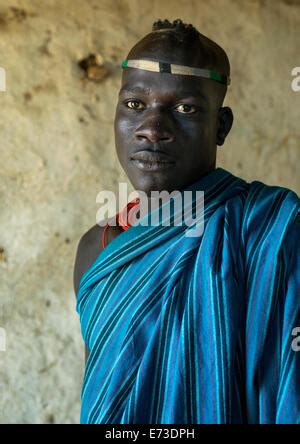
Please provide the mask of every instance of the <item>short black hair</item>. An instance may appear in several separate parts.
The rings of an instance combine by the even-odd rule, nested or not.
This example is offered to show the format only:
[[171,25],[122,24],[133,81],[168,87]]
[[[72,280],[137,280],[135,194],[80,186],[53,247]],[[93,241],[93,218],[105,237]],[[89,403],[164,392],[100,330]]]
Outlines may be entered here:
[[180,34],[186,39],[190,39],[192,40],[199,37],[200,35],[199,31],[191,24],[184,23],[181,19],[178,18],[172,22],[166,19],[164,20],[159,19],[153,23],[152,27],[152,31],[164,30],[167,29],[175,31],[176,33]]
[[159,19],[152,24],[152,32],[156,31],[165,30],[171,34],[171,38],[174,40],[174,44],[181,43],[189,46],[200,45],[203,51],[206,55],[206,59],[211,62],[210,66],[217,66],[217,70],[230,77],[230,63],[226,53],[223,48],[218,45],[218,44],[199,32],[192,24],[185,23],[179,18],[171,22],[167,19],[163,20]]

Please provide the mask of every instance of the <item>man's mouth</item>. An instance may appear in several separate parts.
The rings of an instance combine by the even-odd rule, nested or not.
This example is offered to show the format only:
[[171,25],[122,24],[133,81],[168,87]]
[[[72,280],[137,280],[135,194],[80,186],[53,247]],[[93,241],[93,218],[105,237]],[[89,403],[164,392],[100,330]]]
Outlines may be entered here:
[[165,154],[159,152],[142,150],[136,153],[131,156],[131,160],[136,167],[144,171],[159,171],[168,169],[174,166],[175,164],[171,157]]
[[174,163],[173,159],[168,155],[161,152],[159,152],[151,150],[143,150],[135,153],[131,155],[131,159],[134,160],[138,160],[144,162],[169,163]]
[[138,168],[144,171],[152,171],[150,172],[157,171],[166,170],[170,168],[174,167],[175,163],[173,162],[152,162],[137,160],[133,160],[132,158],[132,163]]

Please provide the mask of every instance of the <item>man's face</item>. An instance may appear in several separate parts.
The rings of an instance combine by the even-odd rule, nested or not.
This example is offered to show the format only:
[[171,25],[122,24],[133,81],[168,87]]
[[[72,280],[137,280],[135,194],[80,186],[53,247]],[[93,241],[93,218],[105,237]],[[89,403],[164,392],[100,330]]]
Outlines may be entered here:
[[[168,191],[179,190],[198,180],[201,176],[215,167],[216,155],[216,135],[218,120],[218,104],[214,90],[215,86],[213,81],[190,76],[151,72],[138,69],[130,68],[123,71],[121,87],[115,117],[115,141],[118,158],[122,166],[134,188],[145,192],[149,195],[151,190]],[[149,160],[147,156],[164,156],[161,164],[147,163],[132,159],[132,157],[143,157]]]

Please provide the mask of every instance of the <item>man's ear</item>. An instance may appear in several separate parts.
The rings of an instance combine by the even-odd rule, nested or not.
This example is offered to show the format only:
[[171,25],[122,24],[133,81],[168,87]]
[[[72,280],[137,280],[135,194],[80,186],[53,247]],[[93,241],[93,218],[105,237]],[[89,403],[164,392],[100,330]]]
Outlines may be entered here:
[[223,145],[226,138],[232,126],[233,122],[233,114],[231,108],[227,107],[223,107],[219,109],[218,114],[218,127],[216,135],[216,144],[220,146]]

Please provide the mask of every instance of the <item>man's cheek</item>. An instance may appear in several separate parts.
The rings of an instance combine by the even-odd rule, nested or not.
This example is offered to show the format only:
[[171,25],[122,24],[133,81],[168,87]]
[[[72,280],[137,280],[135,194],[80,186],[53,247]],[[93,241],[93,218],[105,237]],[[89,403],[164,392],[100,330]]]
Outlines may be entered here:
[[124,117],[120,117],[118,120],[117,125],[117,130],[122,136],[123,137],[127,137],[130,132],[134,131],[135,127],[135,123],[130,120],[129,119]]

